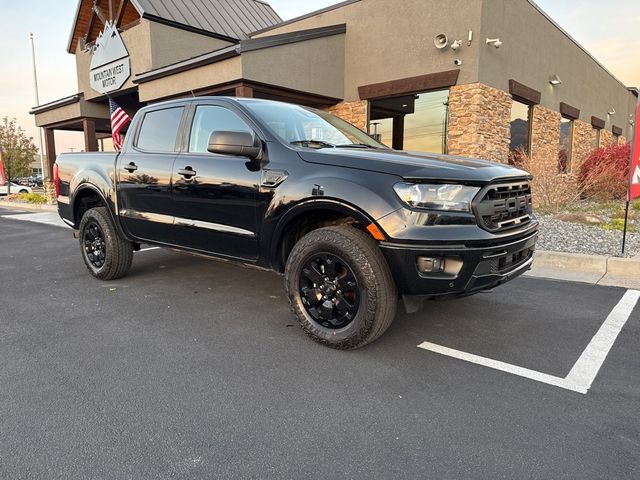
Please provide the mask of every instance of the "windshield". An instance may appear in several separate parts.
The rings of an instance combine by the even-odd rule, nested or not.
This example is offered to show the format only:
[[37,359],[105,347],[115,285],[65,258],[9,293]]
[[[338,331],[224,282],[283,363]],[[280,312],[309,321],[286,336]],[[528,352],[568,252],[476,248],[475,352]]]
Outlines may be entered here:
[[265,124],[283,141],[292,145],[319,149],[336,147],[341,148],[357,147],[364,148],[387,148],[356,127],[341,119],[326,112],[314,109],[286,103],[253,101],[242,101],[244,105]]

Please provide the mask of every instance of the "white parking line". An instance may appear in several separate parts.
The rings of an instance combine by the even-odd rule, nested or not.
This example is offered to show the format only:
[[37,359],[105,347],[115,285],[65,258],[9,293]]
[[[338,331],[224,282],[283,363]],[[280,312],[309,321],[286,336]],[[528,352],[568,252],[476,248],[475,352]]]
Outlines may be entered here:
[[11,220],[27,221],[37,223],[55,226],[59,227],[70,228],[67,224],[66,225],[56,212],[43,212],[41,213],[28,213],[22,214],[4,215],[0,217]]
[[640,298],[640,291],[628,290],[607,318],[569,373],[565,378],[558,377],[510,364],[494,360],[427,342],[418,345],[419,348],[512,374],[579,393],[586,394],[590,388],[620,332],[628,320]]

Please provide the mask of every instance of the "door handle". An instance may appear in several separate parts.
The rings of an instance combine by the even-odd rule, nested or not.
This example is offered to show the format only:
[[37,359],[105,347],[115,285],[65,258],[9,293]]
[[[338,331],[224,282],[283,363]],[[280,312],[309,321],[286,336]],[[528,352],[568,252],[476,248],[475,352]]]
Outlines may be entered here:
[[133,162],[131,162],[126,166],[125,165],[124,170],[129,171],[127,172],[132,173],[138,169],[137,165]]
[[189,166],[184,169],[178,170],[178,174],[184,177],[186,178],[184,179],[190,180],[191,178],[196,176],[197,172],[190,167]]

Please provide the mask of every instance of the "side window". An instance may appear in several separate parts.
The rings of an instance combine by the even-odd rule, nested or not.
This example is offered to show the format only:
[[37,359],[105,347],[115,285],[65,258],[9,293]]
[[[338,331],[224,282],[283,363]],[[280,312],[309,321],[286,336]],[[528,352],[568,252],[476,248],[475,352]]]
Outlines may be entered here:
[[145,114],[137,141],[136,146],[141,149],[152,152],[172,152],[176,151],[176,140],[184,108],[181,107],[152,111]]
[[252,132],[253,130],[239,117],[233,112],[224,107],[216,106],[199,106],[196,110],[191,131],[189,146],[189,152],[202,153],[208,153],[208,148],[209,138],[214,131],[241,131]]

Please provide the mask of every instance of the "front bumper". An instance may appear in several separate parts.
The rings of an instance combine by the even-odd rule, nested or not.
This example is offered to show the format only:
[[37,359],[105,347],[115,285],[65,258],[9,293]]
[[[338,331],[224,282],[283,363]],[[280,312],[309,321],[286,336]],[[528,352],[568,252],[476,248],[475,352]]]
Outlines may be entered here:
[[[538,232],[534,230],[521,237],[513,237],[493,241],[475,242],[464,245],[421,245],[411,244],[407,245],[385,242],[380,244],[386,258],[399,291],[403,295],[415,295],[431,297],[447,295],[464,295],[496,287],[517,277],[531,268]],[[452,262],[463,263],[458,273],[423,274],[418,270],[417,261],[419,257],[434,257],[448,259]]]

